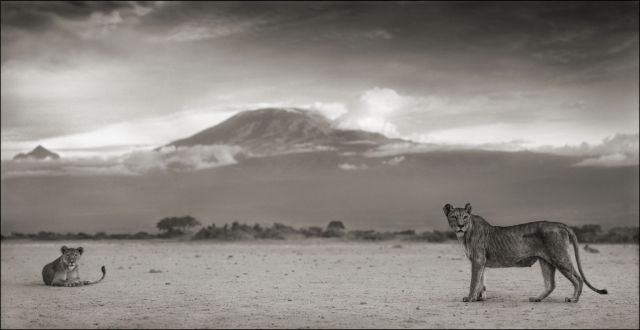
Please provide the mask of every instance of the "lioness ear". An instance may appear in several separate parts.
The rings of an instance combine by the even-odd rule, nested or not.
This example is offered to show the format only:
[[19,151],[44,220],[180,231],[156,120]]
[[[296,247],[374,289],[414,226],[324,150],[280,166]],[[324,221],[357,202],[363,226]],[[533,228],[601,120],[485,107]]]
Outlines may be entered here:
[[472,208],[471,204],[470,203],[466,203],[465,207],[465,211],[470,214],[471,214]]
[[451,211],[453,208],[453,206],[451,204],[447,203],[443,208],[443,209],[445,216],[449,216],[448,215]]
[[66,245],[63,245],[61,248],[61,252],[63,255],[68,248]]
[[78,247],[77,249],[80,254],[84,253],[83,252],[83,247]]

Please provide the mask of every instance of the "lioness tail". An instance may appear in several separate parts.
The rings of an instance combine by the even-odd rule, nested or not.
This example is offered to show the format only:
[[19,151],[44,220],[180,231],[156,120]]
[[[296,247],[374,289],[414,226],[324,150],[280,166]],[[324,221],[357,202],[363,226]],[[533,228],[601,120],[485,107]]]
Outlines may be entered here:
[[578,241],[576,236],[572,229],[570,227],[566,226],[565,228],[568,232],[575,252],[576,261],[578,268],[579,271],[582,278],[589,288],[590,288],[594,291],[600,294],[606,294],[609,292],[605,289],[600,290],[591,285],[587,280],[583,272],[579,256],[579,252]]
[[106,269],[104,265],[101,268],[102,273],[102,277],[99,279],[95,281],[82,281],[82,285],[90,285],[95,284],[100,282],[105,278],[106,274]]

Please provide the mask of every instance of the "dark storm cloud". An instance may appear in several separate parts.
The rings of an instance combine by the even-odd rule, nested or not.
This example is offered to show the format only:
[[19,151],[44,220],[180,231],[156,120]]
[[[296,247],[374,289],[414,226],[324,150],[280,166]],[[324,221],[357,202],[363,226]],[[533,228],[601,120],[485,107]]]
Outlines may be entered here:
[[61,2],[47,1],[3,1],[1,6],[2,8],[2,28],[10,30],[16,29],[36,32],[51,28],[58,19],[79,20],[86,19],[93,14],[100,13],[109,14],[115,11],[122,11],[133,10],[137,8],[142,8],[152,5],[148,2],[105,1],[94,1],[90,2],[76,1]]
[[[97,13],[108,15],[117,11],[121,17],[141,8],[155,8],[152,12],[144,17],[136,28],[150,35],[167,37],[182,25],[191,26],[194,33],[199,31],[200,35],[188,36],[187,30],[173,40],[197,40],[230,35],[239,32],[249,32],[261,42],[293,46],[346,47],[345,52],[370,50],[391,54],[423,52],[439,55],[457,53],[456,58],[465,59],[470,55],[488,61],[484,66],[489,70],[495,70],[496,62],[511,58],[519,59],[513,65],[543,65],[550,69],[579,69],[602,63],[612,58],[630,57],[638,53],[638,2],[576,3],[540,3],[534,2],[516,3],[417,3],[411,2],[359,3],[336,3],[314,2],[305,3],[271,2],[171,2],[160,4],[149,2],[40,2],[28,3],[2,2],[3,43],[13,41],[11,32],[16,29],[36,32],[54,28],[56,20],[84,20]],[[367,42],[373,39],[384,39],[387,43]]]
[[[153,6],[153,2],[140,1],[136,2],[118,1],[93,1],[89,2],[77,1],[60,2],[48,1],[3,1],[1,5],[2,49],[2,63],[12,58],[34,57],[44,52],[38,48],[37,43],[42,43],[42,48],[51,47],[55,52],[65,48],[68,53],[71,48],[82,46],[82,43],[78,40],[79,34],[85,32],[81,24],[74,27],[66,27],[60,22],[74,22],[89,21],[94,15],[111,15],[116,13],[118,18],[132,16],[137,16],[148,11]],[[43,39],[50,38],[49,42]]]

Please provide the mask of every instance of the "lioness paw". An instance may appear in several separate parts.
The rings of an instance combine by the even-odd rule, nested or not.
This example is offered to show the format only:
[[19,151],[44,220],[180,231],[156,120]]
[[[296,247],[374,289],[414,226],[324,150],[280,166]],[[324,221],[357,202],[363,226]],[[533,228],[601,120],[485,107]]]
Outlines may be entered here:
[[469,302],[469,298],[465,296],[465,297],[462,298],[462,301],[465,302]]
[[569,298],[565,298],[565,302],[572,302],[577,303],[578,301],[578,299]]

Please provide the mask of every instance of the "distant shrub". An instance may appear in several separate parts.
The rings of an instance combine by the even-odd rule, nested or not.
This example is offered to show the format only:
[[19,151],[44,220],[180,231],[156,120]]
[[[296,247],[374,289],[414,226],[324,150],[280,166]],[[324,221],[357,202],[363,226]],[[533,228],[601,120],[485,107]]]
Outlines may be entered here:
[[341,221],[331,221],[327,226],[327,230],[334,229],[340,229],[342,230],[347,229]]
[[88,234],[81,232],[76,235],[77,240],[78,239],[92,239],[95,237]]
[[300,231],[305,237],[322,237],[323,233],[323,229],[319,227],[309,227],[305,228],[301,228]]
[[639,243],[639,227],[616,227],[609,230],[609,232],[601,236],[596,238],[598,242],[603,243],[603,242],[612,243]]
[[300,234],[295,228],[278,223],[274,223],[273,226],[264,228],[257,224],[253,226],[233,222],[230,227],[226,224],[222,227],[218,227],[214,224],[202,229],[195,234],[193,238],[196,239],[208,239],[231,240],[240,240],[264,238],[265,239],[285,239],[293,235]]
[[132,238],[137,239],[147,239],[154,238],[154,236],[148,233],[144,232],[138,232],[132,236]]
[[347,233],[347,238],[351,239],[360,240],[365,240],[376,241],[393,239],[395,234],[386,232],[386,233],[374,231],[375,230],[352,230]]
[[322,235],[322,237],[341,237],[345,235],[345,229],[346,229],[344,225],[341,221],[331,221]]
[[411,236],[416,235],[416,234],[415,230],[406,230],[402,231],[392,233],[395,235]]
[[278,223],[274,223],[272,227],[267,227],[259,238],[274,239],[285,239],[291,236],[299,233],[295,228],[282,224]]
[[61,235],[51,232],[41,231],[37,233],[36,238],[36,239],[41,240],[54,240],[58,239]]
[[193,239],[197,239],[199,240],[204,239],[208,239],[212,238],[208,229],[206,228],[202,228],[201,230],[196,233],[193,237]]
[[166,235],[170,237],[173,236],[183,235],[186,231],[193,227],[199,226],[200,224],[197,220],[189,215],[181,217],[167,217],[162,219],[157,223],[156,227]]
[[111,239],[131,239],[132,237],[132,235],[130,234],[110,234],[109,237]]
[[580,242],[596,242],[598,237],[602,231],[601,226],[599,225],[584,225],[581,227],[571,227]]
[[255,224],[253,227],[253,231],[256,233],[260,233],[264,232],[264,230],[259,224]]
[[639,240],[639,227],[617,227],[611,228],[608,232],[602,233],[601,225],[584,225],[580,227],[574,226],[570,227],[576,235],[580,243],[633,243],[638,244]]

